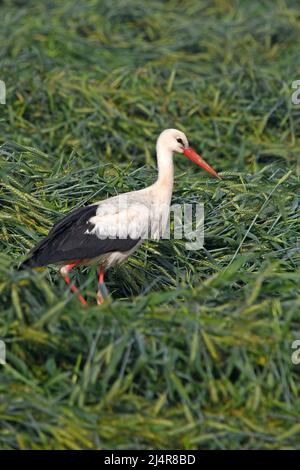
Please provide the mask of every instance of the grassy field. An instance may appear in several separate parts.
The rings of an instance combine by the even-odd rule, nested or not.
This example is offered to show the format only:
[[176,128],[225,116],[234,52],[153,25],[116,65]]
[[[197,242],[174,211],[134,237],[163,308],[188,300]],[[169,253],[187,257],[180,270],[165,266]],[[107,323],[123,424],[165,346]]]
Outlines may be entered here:
[[[0,1],[0,79],[7,83],[6,105],[0,105],[0,243],[0,338],[6,342],[7,364],[0,367],[0,449],[257,449],[300,448],[300,366],[291,364],[292,340],[300,339],[299,196],[300,108],[291,104],[292,81],[300,78],[299,61],[300,13],[298,1],[280,0],[273,2],[221,0],[182,1],[106,0],[30,2]],[[56,220],[74,207],[152,183],[155,178],[155,141],[162,129],[175,126],[185,131],[192,144],[224,177],[218,182],[180,156],[176,156],[174,202],[205,202],[205,247],[201,251],[187,251],[184,241],[148,242],[129,262],[110,272],[107,278],[112,298],[101,309],[95,305],[96,268],[75,273],[89,297],[90,308],[84,311],[53,268],[34,273],[17,271],[16,266]]]

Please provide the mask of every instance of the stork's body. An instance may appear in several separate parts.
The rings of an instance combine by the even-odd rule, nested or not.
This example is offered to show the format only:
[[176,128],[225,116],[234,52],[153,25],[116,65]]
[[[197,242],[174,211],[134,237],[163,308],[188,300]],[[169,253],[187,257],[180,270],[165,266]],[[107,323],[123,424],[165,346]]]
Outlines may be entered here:
[[157,141],[157,151],[158,177],[155,183],[145,189],[122,194],[73,211],[57,223],[50,231],[48,235],[32,250],[30,258],[23,263],[22,267],[35,267],[56,264],[60,266],[60,272],[73,291],[77,293],[81,302],[86,305],[85,300],[79,293],[76,287],[72,284],[68,274],[71,269],[79,265],[87,265],[95,263],[99,266],[99,278],[98,303],[102,303],[103,299],[102,294],[104,283],[104,271],[109,268],[127,259],[149,235],[155,239],[159,239],[164,232],[167,225],[173,186],[173,152],[182,153],[215,176],[219,175],[190,148],[186,137],[183,133],[175,129],[168,129],[161,133]]

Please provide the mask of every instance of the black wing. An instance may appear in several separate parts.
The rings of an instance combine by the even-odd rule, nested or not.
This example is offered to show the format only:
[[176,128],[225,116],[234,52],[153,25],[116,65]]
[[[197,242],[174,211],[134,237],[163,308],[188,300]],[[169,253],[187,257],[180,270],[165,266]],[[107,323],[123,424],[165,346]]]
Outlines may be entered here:
[[90,231],[94,226],[89,221],[96,213],[98,205],[95,204],[73,210],[65,217],[56,223],[50,231],[47,237],[41,240],[35,248],[31,252],[31,256],[19,267],[22,268],[44,266],[51,264],[78,260],[83,259],[92,259],[106,253],[117,251],[125,252],[131,249],[138,243],[139,239],[133,239],[129,237],[125,239],[108,239],[100,239],[95,235],[84,233],[88,230]]

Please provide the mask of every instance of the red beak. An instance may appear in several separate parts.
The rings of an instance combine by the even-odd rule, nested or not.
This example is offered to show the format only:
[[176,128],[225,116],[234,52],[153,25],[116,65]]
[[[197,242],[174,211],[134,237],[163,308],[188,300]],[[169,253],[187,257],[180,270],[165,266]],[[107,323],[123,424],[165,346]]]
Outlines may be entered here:
[[190,147],[183,150],[183,154],[196,164],[201,167],[213,176],[221,179],[221,178],[215,170],[207,163],[203,160],[201,156],[198,155],[195,151],[195,150]]

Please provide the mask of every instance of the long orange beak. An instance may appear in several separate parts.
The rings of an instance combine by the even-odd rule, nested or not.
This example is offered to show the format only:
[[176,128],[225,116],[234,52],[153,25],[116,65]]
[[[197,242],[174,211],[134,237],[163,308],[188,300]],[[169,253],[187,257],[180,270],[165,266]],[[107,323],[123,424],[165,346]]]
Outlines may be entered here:
[[221,179],[221,178],[215,170],[207,163],[203,160],[203,158],[196,153],[195,150],[190,147],[183,150],[183,154],[196,164],[201,167],[209,173],[215,177]]

